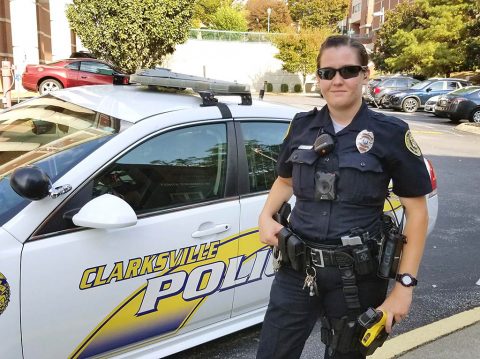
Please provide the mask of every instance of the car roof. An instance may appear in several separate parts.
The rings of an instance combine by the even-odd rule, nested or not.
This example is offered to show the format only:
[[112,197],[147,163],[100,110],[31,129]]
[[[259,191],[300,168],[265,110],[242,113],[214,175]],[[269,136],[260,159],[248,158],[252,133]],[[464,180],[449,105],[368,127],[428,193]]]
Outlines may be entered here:
[[[198,108],[203,104],[203,100],[197,94],[185,92],[168,92],[139,85],[93,85],[89,86],[72,87],[48,94],[55,97],[101,113],[109,115],[132,123],[136,123],[150,116],[170,112]],[[252,105],[239,105],[240,97],[219,97],[222,103],[227,104],[233,116],[237,118],[243,117],[286,118],[291,119],[299,110],[290,106],[278,105],[260,101],[254,101]]]

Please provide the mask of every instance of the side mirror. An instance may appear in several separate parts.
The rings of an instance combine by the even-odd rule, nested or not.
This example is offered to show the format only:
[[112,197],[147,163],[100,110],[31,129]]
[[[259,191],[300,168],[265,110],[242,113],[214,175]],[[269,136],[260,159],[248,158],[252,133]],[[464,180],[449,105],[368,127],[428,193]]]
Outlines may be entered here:
[[104,195],[94,198],[82,207],[78,213],[73,216],[72,220],[75,225],[85,227],[103,229],[121,228],[135,225],[137,222],[137,217],[134,211],[128,203],[119,197],[109,194],[104,194]]
[[431,88],[427,88],[426,91],[426,92],[430,92],[433,90]]
[[33,201],[40,200],[48,196],[51,188],[51,181],[49,177],[41,168],[33,166],[26,166],[28,167],[19,168],[14,171],[13,172],[10,178],[10,185],[15,192],[22,197]]

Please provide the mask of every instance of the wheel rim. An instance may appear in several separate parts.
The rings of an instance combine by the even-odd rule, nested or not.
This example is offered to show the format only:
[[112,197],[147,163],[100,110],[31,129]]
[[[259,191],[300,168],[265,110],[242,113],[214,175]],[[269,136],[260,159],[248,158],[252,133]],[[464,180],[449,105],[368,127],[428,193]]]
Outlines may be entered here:
[[58,85],[56,83],[48,81],[43,84],[41,89],[42,93],[48,93],[54,91],[56,91],[60,89]]
[[473,115],[473,122],[478,123],[480,123],[480,110],[477,110]]
[[409,98],[404,101],[404,106],[403,106],[405,111],[408,112],[415,112],[418,106],[417,102],[416,100],[412,98]]

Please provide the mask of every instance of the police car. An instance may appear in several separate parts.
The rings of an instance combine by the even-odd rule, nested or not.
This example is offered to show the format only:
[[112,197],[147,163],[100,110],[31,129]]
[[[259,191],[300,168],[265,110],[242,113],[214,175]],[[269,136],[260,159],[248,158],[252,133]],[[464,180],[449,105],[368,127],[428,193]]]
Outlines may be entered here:
[[[0,114],[0,318],[0,358],[84,358],[88,357],[159,358],[259,323],[263,320],[273,274],[271,249],[258,241],[257,219],[275,175],[275,160],[290,121],[298,110],[290,107],[252,101],[249,89],[240,84],[193,77],[162,70],[145,70],[131,77],[138,85],[106,85],[71,88],[32,99]],[[435,189],[428,197],[431,231],[437,216],[437,197]],[[384,210],[399,209],[398,199],[390,198]],[[434,183],[433,168],[426,162]]]

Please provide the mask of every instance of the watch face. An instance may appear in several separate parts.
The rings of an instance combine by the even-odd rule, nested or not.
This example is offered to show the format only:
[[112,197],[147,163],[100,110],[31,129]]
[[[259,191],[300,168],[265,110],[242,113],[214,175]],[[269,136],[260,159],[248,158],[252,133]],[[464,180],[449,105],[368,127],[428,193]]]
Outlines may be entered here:
[[411,277],[407,276],[403,276],[401,279],[401,280],[404,285],[408,285],[412,284],[413,281]]

